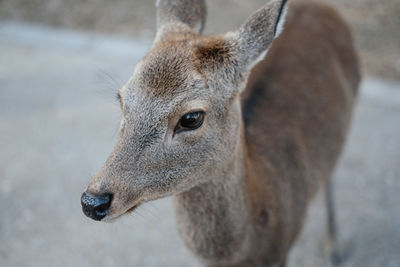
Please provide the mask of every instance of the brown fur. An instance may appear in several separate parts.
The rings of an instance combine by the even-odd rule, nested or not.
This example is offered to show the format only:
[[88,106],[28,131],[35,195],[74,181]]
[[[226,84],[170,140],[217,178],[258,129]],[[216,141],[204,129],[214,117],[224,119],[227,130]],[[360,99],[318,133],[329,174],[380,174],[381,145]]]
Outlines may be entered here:
[[[289,9],[284,31],[271,47],[282,12],[283,1],[272,0],[247,20],[238,31],[218,36],[202,36],[195,25],[204,25],[205,6],[203,1],[161,0],[158,6],[158,33],[153,47],[137,66],[131,80],[121,90],[122,111],[120,132],[115,149],[102,167],[89,184],[87,191],[91,194],[113,193],[113,200],[105,221],[113,220],[142,203],[159,198],[173,195],[179,231],[188,247],[210,266],[270,266],[284,264],[287,253],[301,229],[310,200],[320,186],[328,180],[337,160],[345,139],[360,77],[353,42],[347,26],[333,9],[316,3],[293,3]],[[203,125],[196,130],[174,135],[174,128],[182,115],[194,110],[202,110],[206,113]],[[260,56],[269,49],[268,56],[253,69],[249,78],[250,70]]]
[[225,61],[229,59],[230,47],[229,43],[222,39],[218,38],[211,38],[208,40],[204,41],[200,44],[198,46],[195,52],[196,57],[199,61],[200,66],[206,66],[208,67],[218,65],[225,64]]
[[[249,80],[243,101],[248,156],[247,167],[250,171],[247,176],[247,190],[251,200],[255,225],[265,210],[272,217],[268,227],[260,227],[257,236],[270,235],[271,239],[260,239],[261,243],[255,245],[254,251],[261,247],[260,254],[264,254],[264,247],[273,246],[267,258],[276,260],[284,257],[301,228],[308,202],[321,184],[329,178],[344,142],[348,127],[360,77],[357,61],[350,33],[346,25],[332,8],[318,4],[299,3],[292,5],[285,25],[285,30],[272,46],[266,59],[256,66]],[[266,203],[270,206],[269,210],[265,207]]]

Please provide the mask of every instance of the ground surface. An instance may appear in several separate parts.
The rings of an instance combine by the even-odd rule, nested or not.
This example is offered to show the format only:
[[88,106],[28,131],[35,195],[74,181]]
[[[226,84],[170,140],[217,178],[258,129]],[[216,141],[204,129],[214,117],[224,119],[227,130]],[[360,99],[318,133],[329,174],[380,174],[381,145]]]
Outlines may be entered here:
[[[155,0],[67,0],[0,0],[0,18],[38,22],[53,26],[129,35],[135,37],[144,35],[153,37],[155,26]],[[336,7],[349,23],[354,31],[356,42],[360,52],[363,69],[366,74],[391,78],[400,80],[400,0],[310,0],[328,3]],[[268,0],[207,0],[209,13],[206,29],[206,33],[218,33],[235,29],[253,12],[264,4]]]
[[[112,149],[118,125],[119,112],[118,103],[113,103],[115,90],[124,83],[132,72],[134,64],[148,47],[148,42],[45,29],[13,24],[0,23],[0,223],[0,266],[12,267],[17,266],[83,266],[200,266],[196,259],[186,250],[176,231],[170,199],[165,199],[145,205],[130,217],[111,225],[91,221],[82,214],[79,199],[88,181]],[[363,80],[361,93],[348,143],[335,175],[338,212],[341,231],[340,241],[345,257],[344,267],[396,267],[400,266],[400,105],[400,84],[372,78]],[[323,250],[325,217],[321,199],[317,198],[310,211],[305,230],[292,252],[289,266],[296,267],[300,266],[315,267],[328,266]]]

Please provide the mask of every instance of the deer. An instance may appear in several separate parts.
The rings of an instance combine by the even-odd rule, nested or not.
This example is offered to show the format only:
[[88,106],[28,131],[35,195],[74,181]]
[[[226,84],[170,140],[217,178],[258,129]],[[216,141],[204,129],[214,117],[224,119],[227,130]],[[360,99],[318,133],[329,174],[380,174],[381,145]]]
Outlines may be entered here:
[[118,92],[121,109],[120,123],[115,147],[100,169],[91,179],[81,199],[83,213],[94,220],[112,223],[147,202],[166,197],[173,197],[177,228],[187,247],[207,266],[284,266],[290,250],[303,227],[308,207],[317,191],[326,187],[329,240],[332,244],[331,258],[341,259],[336,236],[336,220],[334,215],[332,174],[345,142],[357,96],[360,75],[358,58],[349,26],[333,8],[320,3],[280,0],[270,0],[252,15],[236,30],[221,34],[203,35],[207,10],[205,0],[158,0],[156,4],[157,14],[157,29],[154,41],[149,51],[136,65],[130,79]]

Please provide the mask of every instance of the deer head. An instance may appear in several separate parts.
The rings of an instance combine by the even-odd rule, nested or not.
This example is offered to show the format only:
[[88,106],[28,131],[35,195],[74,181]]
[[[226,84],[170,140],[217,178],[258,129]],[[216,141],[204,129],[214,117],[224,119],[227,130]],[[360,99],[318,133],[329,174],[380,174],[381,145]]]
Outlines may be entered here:
[[237,31],[215,36],[205,36],[201,34],[205,22],[206,8],[204,0],[158,0],[157,5],[157,34],[153,45],[149,52],[136,66],[132,77],[119,92],[121,104],[121,116],[119,132],[115,148],[104,164],[90,182],[86,191],[82,196],[83,213],[96,220],[112,220],[134,209],[139,205],[148,201],[177,194],[215,177],[228,168],[241,144],[242,124],[240,101],[240,93],[244,88],[251,68],[264,57],[273,40],[279,33],[282,27],[286,5],[286,0],[272,0],[250,17]]

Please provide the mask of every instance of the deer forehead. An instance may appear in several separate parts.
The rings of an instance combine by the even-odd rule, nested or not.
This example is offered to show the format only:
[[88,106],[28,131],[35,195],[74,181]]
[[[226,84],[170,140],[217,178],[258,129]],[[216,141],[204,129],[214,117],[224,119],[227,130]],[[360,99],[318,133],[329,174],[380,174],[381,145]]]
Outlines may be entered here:
[[133,78],[133,82],[136,90],[140,93],[153,98],[162,98],[166,99],[175,97],[178,93],[183,93],[201,85],[202,77],[195,66],[196,59],[193,54],[192,50],[190,46],[181,42],[169,42],[160,46],[159,45],[151,49],[151,50],[136,67]]
[[[144,58],[136,65],[134,73],[127,86],[121,90],[121,95],[125,94],[129,91],[133,91],[134,94],[139,94],[144,95],[150,98],[174,99],[180,95],[195,97],[200,94],[209,94],[213,93],[208,89],[209,72],[218,69],[224,71],[224,65],[229,64],[229,45],[221,39],[223,38],[191,35],[182,35],[174,34],[177,36],[171,37],[165,37],[157,42]],[[213,82],[215,84],[215,76]]]

